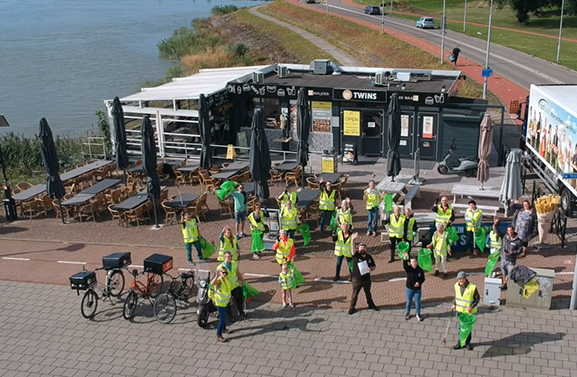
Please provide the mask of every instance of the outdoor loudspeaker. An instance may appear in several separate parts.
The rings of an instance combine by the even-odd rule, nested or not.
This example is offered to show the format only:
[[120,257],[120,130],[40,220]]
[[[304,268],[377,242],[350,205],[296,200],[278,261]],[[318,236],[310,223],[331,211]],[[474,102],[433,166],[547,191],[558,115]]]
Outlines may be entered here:
[[264,83],[264,74],[261,72],[253,72],[252,75],[252,81],[255,83],[260,84]]

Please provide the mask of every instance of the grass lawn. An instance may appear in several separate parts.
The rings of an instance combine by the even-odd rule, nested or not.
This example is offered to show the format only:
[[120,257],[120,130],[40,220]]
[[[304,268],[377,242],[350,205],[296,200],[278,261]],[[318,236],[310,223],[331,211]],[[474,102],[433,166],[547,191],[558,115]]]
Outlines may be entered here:
[[[521,51],[548,61],[556,62],[557,40],[545,37],[535,36],[505,30],[493,29],[492,36],[492,41],[498,44]],[[550,35],[557,37],[559,29],[559,17],[532,18],[526,26],[518,24],[512,10],[508,8],[500,9],[494,8],[493,15],[493,25],[513,29]],[[441,25],[442,9],[442,0],[415,0],[411,1],[394,2],[393,9],[393,16],[413,20],[419,17],[395,13],[395,11],[408,12],[433,17],[437,25]],[[470,23],[488,24],[489,11],[488,2],[470,1],[467,7],[467,16],[466,35],[486,40],[487,32],[487,27],[477,26]],[[464,1],[447,0],[447,28],[452,31],[463,32]],[[569,68],[577,70],[577,43],[562,41],[560,64]],[[564,17],[563,37],[577,39],[577,17]],[[379,4],[380,0],[353,0],[358,3],[369,4]],[[387,12],[390,8],[390,1],[388,3]],[[460,22],[450,21],[455,20]]]

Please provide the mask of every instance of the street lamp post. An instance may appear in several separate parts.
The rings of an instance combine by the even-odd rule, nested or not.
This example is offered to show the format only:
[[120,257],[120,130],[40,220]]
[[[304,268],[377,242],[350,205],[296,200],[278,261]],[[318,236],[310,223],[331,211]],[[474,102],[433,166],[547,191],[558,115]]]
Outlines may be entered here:
[[464,9],[464,17],[463,28],[463,32],[467,31],[466,30],[466,26],[467,10],[467,0],[465,0]]
[[[493,0],[491,0],[490,3],[490,8],[489,21],[488,28],[487,43],[486,54],[485,65],[485,69],[489,69],[489,60],[490,50],[491,38],[492,20]],[[483,99],[486,99],[487,90],[488,82],[488,76],[484,76],[483,95]]]
[[[5,208],[6,216],[7,221],[9,222],[17,220],[17,214],[15,202],[11,195],[11,191],[9,185],[9,181],[6,172],[4,159],[3,154],[0,142],[0,164],[2,169],[3,177],[3,182],[4,198],[3,203]],[[9,127],[9,124],[4,115],[0,115],[0,127]]]
[[381,13],[381,30],[383,34],[385,32],[384,23],[385,25],[385,20],[384,16],[385,12],[385,0],[383,0],[382,4]]
[[559,34],[557,50],[557,62],[559,62],[560,58],[561,41],[562,35],[563,18],[564,14],[564,8],[565,0],[562,0],[562,2],[560,20]]
[[446,29],[445,31],[446,25],[446,0],[443,0],[443,12],[441,24],[441,37],[442,35],[441,42],[441,46],[440,61],[442,65],[444,62],[444,53],[445,37]]
[[326,14],[329,15],[329,9],[328,0],[324,0],[326,5]]

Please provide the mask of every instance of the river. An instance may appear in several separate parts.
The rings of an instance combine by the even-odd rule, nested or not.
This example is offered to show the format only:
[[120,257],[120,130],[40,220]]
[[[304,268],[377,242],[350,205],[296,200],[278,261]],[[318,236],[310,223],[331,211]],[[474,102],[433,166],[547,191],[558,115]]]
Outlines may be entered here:
[[105,110],[103,100],[136,92],[144,81],[162,79],[167,68],[177,63],[159,57],[157,42],[169,37],[176,28],[190,25],[191,19],[208,17],[212,8],[218,5],[234,4],[239,7],[252,6],[263,3],[256,1],[192,0],[99,0],[95,1],[77,0],[0,0],[0,113],[6,116],[11,127],[1,132],[11,131],[26,135],[37,133],[40,117],[46,117],[55,134],[73,134],[84,133],[96,125],[96,109]]

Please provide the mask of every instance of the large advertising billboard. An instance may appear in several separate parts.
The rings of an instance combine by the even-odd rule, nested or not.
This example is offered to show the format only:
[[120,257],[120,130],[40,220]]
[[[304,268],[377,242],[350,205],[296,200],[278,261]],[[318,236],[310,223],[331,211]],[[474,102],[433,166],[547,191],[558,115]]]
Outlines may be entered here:
[[537,86],[531,86],[526,136],[526,145],[554,172],[567,183],[575,195],[577,195],[577,117],[554,101],[546,92],[548,87],[544,89]]

